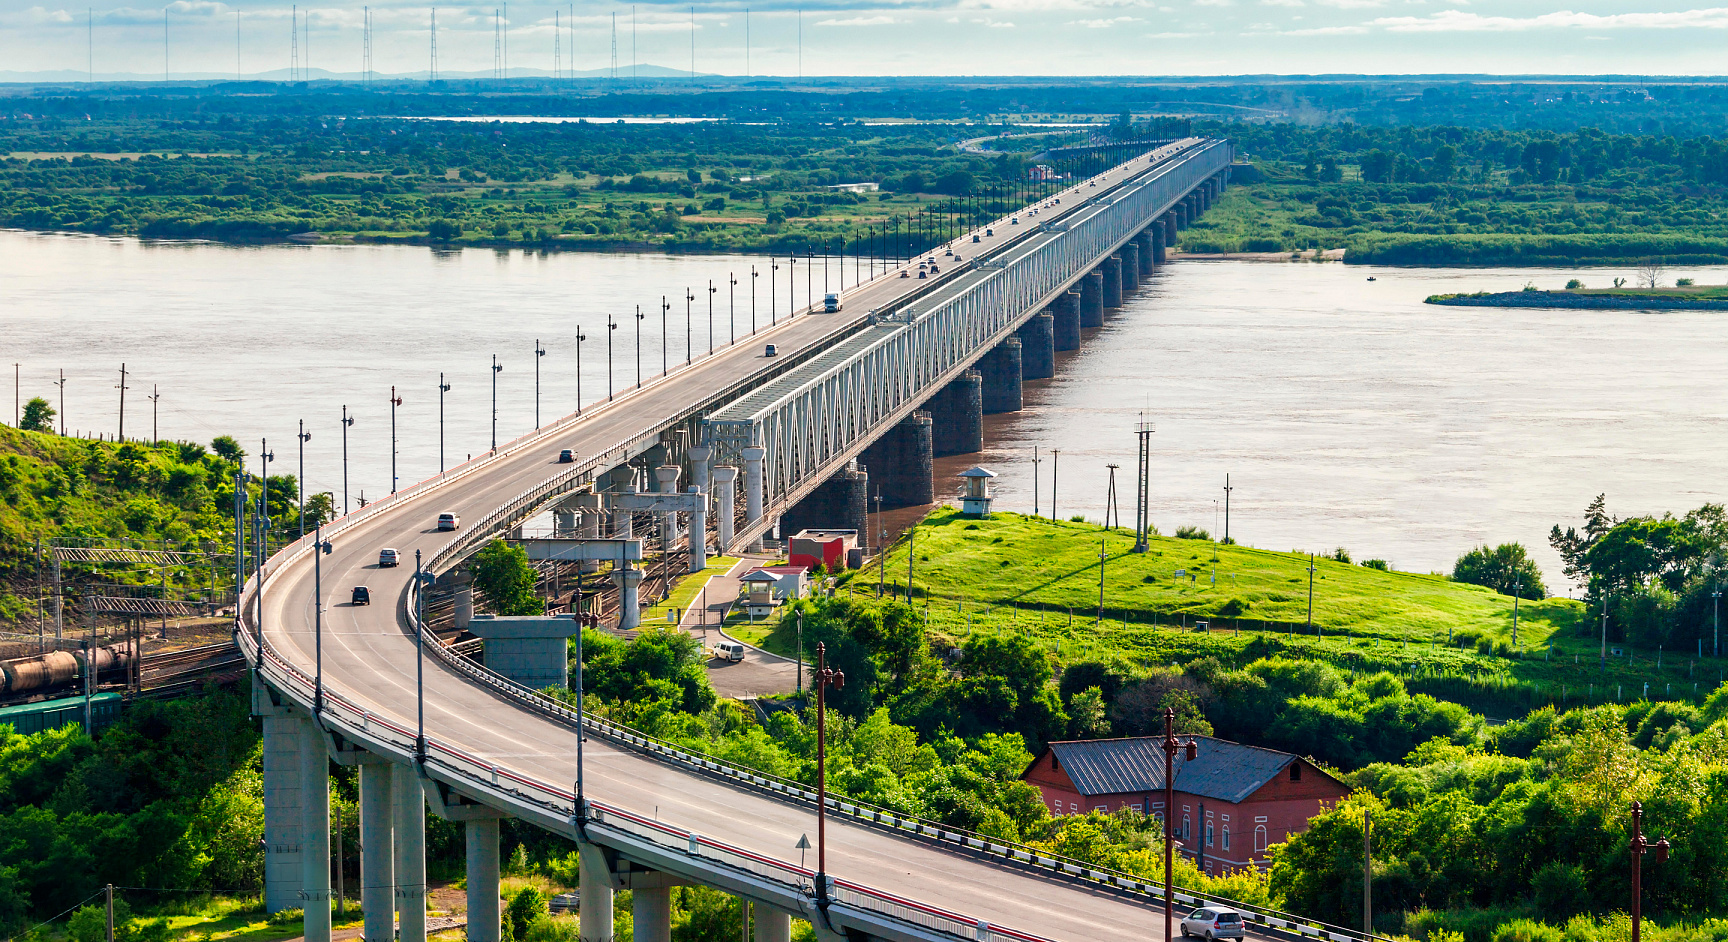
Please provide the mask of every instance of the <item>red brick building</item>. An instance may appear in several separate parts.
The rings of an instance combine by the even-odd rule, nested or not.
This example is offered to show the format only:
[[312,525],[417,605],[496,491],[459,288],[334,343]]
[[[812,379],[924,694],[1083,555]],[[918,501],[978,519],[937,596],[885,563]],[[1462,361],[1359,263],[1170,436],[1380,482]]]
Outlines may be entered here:
[[1309,819],[1350,792],[1347,786],[1314,764],[1291,754],[1209,737],[1198,737],[1197,759],[1189,763],[1179,752],[1175,761],[1175,809],[1168,817],[1164,805],[1164,759],[1161,736],[1050,743],[1021,777],[1037,788],[1054,815],[1117,810],[1126,807],[1172,822],[1172,834],[1183,843],[1182,851],[1210,874],[1267,864],[1267,848],[1307,829]]

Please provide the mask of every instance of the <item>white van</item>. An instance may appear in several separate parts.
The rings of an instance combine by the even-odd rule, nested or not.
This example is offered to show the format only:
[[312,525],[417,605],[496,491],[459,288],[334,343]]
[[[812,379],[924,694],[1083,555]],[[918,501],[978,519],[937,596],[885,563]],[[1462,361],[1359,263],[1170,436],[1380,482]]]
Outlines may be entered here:
[[714,645],[715,655],[719,659],[731,662],[739,662],[743,660],[745,648],[740,642],[726,640],[721,640]]

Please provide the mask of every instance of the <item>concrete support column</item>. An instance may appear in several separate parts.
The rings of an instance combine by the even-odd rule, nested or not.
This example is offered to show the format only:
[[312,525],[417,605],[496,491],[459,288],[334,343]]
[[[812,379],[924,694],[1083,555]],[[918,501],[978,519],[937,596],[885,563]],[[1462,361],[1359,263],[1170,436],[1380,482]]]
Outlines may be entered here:
[[690,447],[685,451],[690,467],[690,480],[692,484],[701,489],[703,493],[711,493],[710,486],[710,468],[709,463],[713,453],[713,447],[704,445]]
[[734,535],[735,507],[735,482],[738,475],[738,469],[730,466],[718,466],[713,468],[712,477],[715,490],[714,495],[714,505],[717,516],[716,525],[719,551],[723,554],[729,551]]
[[1135,244],[1138,249],[1140,282],[1144,282],[1152,275],[1157,260],[1151,234],[1143,229],[1135,238]]
[[813,490],[810,494],[786,511],[781,520],[783,535],[790,535],[806,529],[850,529],[858,531],[861,537],[867,536],[868,515],[869,475],[854,461]]
[[1099,269],[1102,274],[1102,308],[1107,309],[1119,309],[1122,305],[1124,284],[1123,279],[1123,263],[1120,255],[1112,255],[1102,260]]
[[1054,318],[1048,309],[1030,318],[1016,333],[1021,341],[1022,379],[1043,379],[1054,377]]
[[412,764],[391,765],[393,776],[395,884],[395,899],[399,922],[398,942],[426,942],[425,811],[425,799],[416,769]]
[[[700,573],[706,568],[707,558],[707,545],[706,540],[707,518],[706,505],[691,514],[689,531],[690,573]],[[690,494],[702,494],[702,489],[692,484],[687,490]]]
[[267,911],[273,913],[300,907],[303,878],[301,827],[301,773],[300,742],[304,721],[296,716],[275,713],[262,716],[263,740],[262,756],[265,823],[265,902]]
[[328,757],[322,734],[310,719],[300,721],[299,749],[302,808],[301,822],[302,842],[302,886],[300,900],[304,913],[305,942],[331,942],[331,878]]
[[[663,465],[655,468],[656,493],[667,494],[676,494],[678,490],[678,479],[682,470],[674,465]],[[663,545],[670,545],[680,534],[678,514],[675,510],[659,513],[659,527]]]
[[632,568],[615,569],[613,575],[620,588],[620,613],[619,630],[624,631],[636,629],[640,626],[640,607],[639,587],[644,575],[643,571]]
[[[1052,318],[1052,346],[1055,351],[1071,351],[1080,349],[1082,339],[1081,324],[1082,291],[1072,289],[1057,297],[1048,310]],[[1054,375],[1054,365],[1052,356],[1052,375]],[[1085,284],[1088,279],[1082,279],[1081,284]]]
[[983,375],[983,411],[988,414],[1018,411],[1022,408],[1022,368],[1021,345],[1018,338],[1010,337],[990,350],[979,361],[980,371]]
[[467,942],[499,942],[501,935],[500,872],[500,826],[498,818],[478,818],[465,822],[466,852]]
[[1140,287],[1140,264],[1138,243],[1130,240],[1121,247],[1119,254],[1122,261],[1121,270],[1121,284],[1124,296]]
[[963,371],[961,376],[943,387],[926,405],[932,419],[933,455],[940,456],[974,453],[982,450],[983,440],[982,417],[984,413],[984,380],[977,369]]
[[605,859],[599,848],[591,846],[580,853],[579,918],[579,933],[581,942],[614,942],[614,896],[610,874],[601,869]]
[[[617,539],[630,539],[634,537],[633,528],[633,515],[631,511],[623,510],[613,510],[612,515],[612,536]],[[627,480],[613,490],[617,493],[630,494],[636,493],[637,489],[634,480]]]
[[1174,212],[1170,211],[1165,213],[1161,218],[1164,230],[1164,243],[1167,248],[1172,248],[1176,246],[1178,241],[1178,227]]
[[632,890],[633,942],[671,942],[671,905],[670,888],[662,887],[652,889],[638,888]]
[[361,905],[364,913],[363,942],[391,942],[394,938],[394,855],[393,844],[394,818],[392,766],[382,762],[367,762],[359,766],[361,859]]
[[1164,265],[1166,261],[1166,236],[1164,224],[1161,219],[1155,221],[1150,229],[1142,235],[1147,237],[1149,246],[1150,258],[1154,267]]
[[865,450],[859,458],[874,479],[885,508],[930,504],[934,501],[932,423],[928,414],[920,411],[898,424]]
[[1101,267],[1092,271],[1080,280],[1079,323],[1081,328],[1095,328],[1103,326],[1104,298],[1104,273]]
[[755,942],[791,942],[791,917],[787,912],[757,902],[752,908],[754,913]]
[[[762,518],[764,510],[764,481],[763,466],[766,450],[760,446],[751,446],[740,450],[745,464],[745,488],[746,522],[753,525]],[[762,538],[758,536],[751,541],[749,548],[750,552],[762,552]]]
[[1185,199],[1176,203],[1171,209],[1171,213],[1174,218],[1175,226],[1178,232],[1187,227],[1189,221],[1188,214],[1188,205]]

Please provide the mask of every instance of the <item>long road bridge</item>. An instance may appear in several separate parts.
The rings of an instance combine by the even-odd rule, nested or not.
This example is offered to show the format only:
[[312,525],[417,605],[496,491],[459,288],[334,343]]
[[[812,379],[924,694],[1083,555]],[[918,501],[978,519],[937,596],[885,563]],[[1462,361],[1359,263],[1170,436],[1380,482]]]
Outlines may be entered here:
[[[263,717],[267,907],[304,909],[308,942],[330,940],[328,762],[359,766],[365,940],[391,942],[396,914],[402,942],[425,942],[425,809],[466,826],[469,940],[499,942],[499,820],[514,817],[577,841],[581,859],[581,936],[584,942],[611,942],[614,892],[631,889],[636,942],[669,942],[670,887],[697,883],[738,895],[752,905],[758,942],[787,942],[792,917],[809,920],[822,940],[1141,940],[1151,931],[1163,906],[1157,887],[1010,845],[829,797],[825,882],[799,844],[817,833],[815,797],[801,786],[697,756],[588,716],[579,728],[575,713],[446,649],[415,613],[427,580],[448,575],[481,545],[549,509],[574,523],[577,535],[624,546],[642,509],[664,539],[684,531],[691,558],[757,543],[780,516],[861,513],[861,482],[872,476],[891,504],[929,501],[931,452],[978,450],[981,411],[1018,408],[1020,379],[1050,375],[1054,350],[1077,346],[1082,325],[1096,324],[1226,184],[1232,149],[1226,141],[1189,139],[1166,144],[957,239],[929,277],[878,277],[846,293],[841,313],[805,312],[759,334],[354,512],[307,538],[280,551],[247,583],[236,635],[256,668],[255,711]],[[624,625],[634,621],[636,570],[625,560],[615,570]],[[1278,914],[1255,914],[1260,925],[1350,939]],[[426,568],[376,568],[382,546],[393,546]],[[453,537],[433,526],[439,512],[459,513],[464,525]],[[347,605],[347,587],[367,583],[374,605]],[[658,492],[637,493],[649,468]],[[566,447],[578,460],[556,463]]]

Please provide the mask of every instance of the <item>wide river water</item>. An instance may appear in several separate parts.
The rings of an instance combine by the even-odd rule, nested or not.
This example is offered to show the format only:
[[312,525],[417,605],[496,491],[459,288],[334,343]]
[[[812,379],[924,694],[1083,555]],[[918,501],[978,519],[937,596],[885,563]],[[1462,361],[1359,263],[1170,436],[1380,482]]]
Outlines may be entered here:
[[[1567,591],[1545,537],[1551,524],[1575,522],[1598,491],[1617,515],[1684,510],[1728,497],[1728,315],[1684,312],[1562,312],[1430,307],[1429,293],[1559,286],[1574,274],[1597,286],[1629,271],[1386,269],[1331,264],[1183,260],[1166,266],[1074,354],[1062,354],[1056,379],[1028,384],[1025,411],[989,418],[987,452],[944,469],[979,463],[996,472],[1000,508],[1033,508],[1033,447],[1039,448],[1039,509],[1049,514],[1053,473],[1057,513],[1103,519],[1109,463],[1115,463],[1123,519],[1132,520],[1136,421],[1153,421],[1150,493],[1153,519],[1165,534],[1186,523],[1219,533],[1225,474],[1232,480],[1230,536],[1250,546],[1327,551],[1340,546],[1414,572],[1443,569],[1476,542],[1521,540],[1539,557],[1554,592]],[[342,494],[341,406],[356,418],[348,439],[350,493],[374,498],[390,489],[390,389],[400,395],[398,473],[403,486],[438,468],[438,373],[453,387],[444,401],[447,461],[485,450],[490,439],[491,356],[497,354],[498,440],[508,440],[533,428],[536,339],[548,352],[540,361],[541,419],[568,413],[577,400],[575,336],[581,326],[583,401],[605,395],[605,316],[615,315],[614,383],[635,381],[634,308],[643,306],[645,374],[657,369],[660,295],[670,295],[674,355],[683,354],[684,288],[696,289],[695,346],[706,345],[706,283],[716,283],[716,333],[725,338],[728,272],[739,274],[739,324],[748,324],[750,257],[427,250],[419,247],[243,247],[0,231],[0,336],[6,360],[20,364],[22,395],[59,400],[54,384],[63,368],[68,430],[116,431],[120,364],[128,366],[127,435],[149,434],[154,388],[161,438],[201,440],[232,433],[253,455],[267,436],[278,473],[295,472],[297,421],[313,433],[304,453],[309,488]],[[1722,284],[1728,268],[1671,272]],[[766,320],[766,279],[757,306]]]

